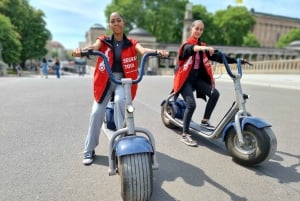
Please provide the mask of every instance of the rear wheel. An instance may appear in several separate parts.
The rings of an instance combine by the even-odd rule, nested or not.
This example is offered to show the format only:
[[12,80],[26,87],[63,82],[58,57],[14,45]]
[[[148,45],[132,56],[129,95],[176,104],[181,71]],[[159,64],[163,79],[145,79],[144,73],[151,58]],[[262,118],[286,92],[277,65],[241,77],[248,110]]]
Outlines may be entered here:
[[118,161],[119,171],[121,182],[121,195],[124,201],[130,201],[134,200],[139,201],[146,201],[150,199],[152,193],[153,187],[153,175],[152,170],[151,153],[140,153],[136,154],[126,155],[119,157]]
[[232,157],[234,161],[242,165],[248,166],[255,165],[259,164],[267,160],[274,155],[276,148],[277,144],[275,136],[272,131],[270,127],[258,128],[253,125],[247,124],[242,132],[244,139],[245,144],[241,145],[238,139],[237,133],[233,127],[229,130],[226,139],[226,146],[229,153]]
[[[161,107],[161,116],[163,124],[167,127],[171,129],[177,128],[177,126],[173,124],[172,123],[168,117],[164,114],[165,110],[165,104],[168,104],[165,102]],[[173,118],[175,118],[175,113],[173,108],[169,105],[166,108],[166,112]]]

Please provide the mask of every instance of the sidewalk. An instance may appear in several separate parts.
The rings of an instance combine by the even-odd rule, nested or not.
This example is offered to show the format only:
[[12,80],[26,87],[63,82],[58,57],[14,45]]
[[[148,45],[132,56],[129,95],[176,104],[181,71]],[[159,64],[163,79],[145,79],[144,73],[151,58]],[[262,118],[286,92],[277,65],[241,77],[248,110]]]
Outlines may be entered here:
[[[241,79],[241,83],[244,84],[249,84],[256,85],[273,87],[282,88],[293,89],[300,90],[300,75],[298,74],[243,74],[243,76]],[[216,81],[216,82],[221,81],[232,82],[231,78],[226,74],[221,74],[223,75],[215,75]]]

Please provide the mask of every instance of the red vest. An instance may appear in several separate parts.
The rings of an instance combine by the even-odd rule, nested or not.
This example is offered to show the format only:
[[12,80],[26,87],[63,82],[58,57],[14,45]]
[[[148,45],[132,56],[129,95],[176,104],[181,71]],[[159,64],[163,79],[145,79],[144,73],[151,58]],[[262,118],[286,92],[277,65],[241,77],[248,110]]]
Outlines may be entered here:
[[[191,44],[195,45],[199,43],[198,42],[195,38],[191,37],[186,41],[186,42],[182,44],[179,50],[178,59],[178,69],[176,73],[175,74],[173,85],[173,91],[176,93],[178,93],[185,82],[190,72],[193,67],[195,60],[195,55],[189,57],[184,59],[185,60],[180,60],[179,58],[183,53],[183,48],[185,44]],[[211,81],[212,87],[214,87],[214,82],[213,73],[210,61],[209,61],[205,52],[203,52],[203,60],[204,66],[209,76]],[[205,43],[201,43],[201,46],[206,46],[206,44]]]
[[[138,41],[130,38],[126,38],[131,44],[130,46],[122,49],[121,55],[123,71],[126,78],[136,79],[138,75],[138,66],[137,53],[135,47]],[[106,93],[106,91],[109,87],[108,83],[109,77],[107,72],[105,69],[103,58],[99,56],[96,63],[95,67],[94,76],[94,98],[96,102],[101,102]],[[97,37],[101,42],[101,46],[99,50],[104,53],[107,57],[110,65],[112,67],[114,55],[113,57],[113,51],[112,46],[105,41],[108,37],[104,36]],[[137,84],[132,84],[131,90],[132,100],[135,97],[137,89]]]

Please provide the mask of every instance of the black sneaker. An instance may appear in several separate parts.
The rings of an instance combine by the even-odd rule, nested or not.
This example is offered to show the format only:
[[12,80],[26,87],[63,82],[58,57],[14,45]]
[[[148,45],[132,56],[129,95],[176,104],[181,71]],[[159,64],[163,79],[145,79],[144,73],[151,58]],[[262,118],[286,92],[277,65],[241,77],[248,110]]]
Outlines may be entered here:
[[201,126],[207,129],[211,130],[215,130],[215,127],[211,125],[208,121],[202,121],[201,124]]
[[86,165],[91,165],[93,162],[95,156],[95,152],[93,149],[92,153],[91,153],[84,155],[83,164]]

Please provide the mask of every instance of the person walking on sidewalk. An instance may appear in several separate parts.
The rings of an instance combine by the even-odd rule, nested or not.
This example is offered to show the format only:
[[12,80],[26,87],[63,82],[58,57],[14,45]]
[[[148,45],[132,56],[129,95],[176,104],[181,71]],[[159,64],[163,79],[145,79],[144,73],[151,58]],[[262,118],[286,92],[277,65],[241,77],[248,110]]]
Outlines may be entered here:
[[48,77],[48,64],[46,58],[43,58],[42,63],[42,78],[44,76],[47,80]]
[[58,78],[60,78],[60,69],[61,67],[60,62],[58,58],[57,57],[54,65],[56,76]]

